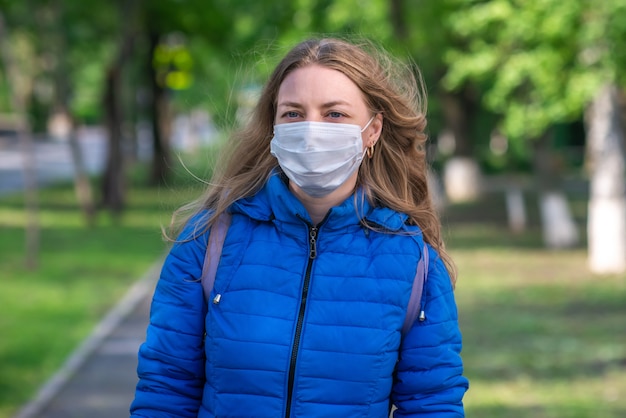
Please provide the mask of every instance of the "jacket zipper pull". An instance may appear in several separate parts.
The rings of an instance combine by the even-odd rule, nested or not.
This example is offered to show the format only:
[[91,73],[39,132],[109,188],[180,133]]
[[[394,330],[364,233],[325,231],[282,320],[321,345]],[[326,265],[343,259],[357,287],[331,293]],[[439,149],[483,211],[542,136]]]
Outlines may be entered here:
[[213,304],[218,305],[220,303],[221,299],[221,294],[217,294],[213,299],[213,301],[212,299]]
[[425,311],[422,309],[419,314],[419,321],[421,322],[425,321],[426,317],[425,315]]
[[425,296],[423,291],[422,295],[422,299],[420,302],[420,310],[418,318],[419,321],[422,322],[426,320],[425,307],[426,302],[425,301]]
[[311,227],[310,232],[310,259],[315,259],[317,254],[316,244],[316,240],[318,229],[318,228],[314,226],[315,227]]

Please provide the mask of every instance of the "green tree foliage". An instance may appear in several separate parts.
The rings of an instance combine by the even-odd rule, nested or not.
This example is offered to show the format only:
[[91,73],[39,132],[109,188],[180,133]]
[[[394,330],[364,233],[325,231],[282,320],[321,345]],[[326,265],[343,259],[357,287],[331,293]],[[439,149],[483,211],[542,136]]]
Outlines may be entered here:
[[[273,1],[243,0],[235,3],[224,0],[168,0],[150,1],[134,0],[129,2],[139,10],[137,21],[133,23],[138,34],[134,53],[133,74],[139,71],[145,61],[141,57],[148,49],[145,34],[155,33],[165,42],[173,33],[188,56],[191,66],[186,69],[185,80],[179,77],[172,95],[179,109],[183,110],[199,106],[206,106],[214,112],[223,112],[236,106],[233,102],[234,93],[243,85],[262,83],[286,48],[307,36],[326,34],[336,36],[354,35],[370,37],[393,49],[398,43],[397,24],[409,25],[409,14],[400,15],[395,22],[391,20],[391,3],[384,0],[358,1],[309,0]],[[83,121],[94,122],[100,117],[103,79],[107,66],[115,56],[119,38],[125,24],[119,17],[119,11],[124,9],[122,0],[95,0],[88,2],[80,0],[30,0],[18,1],[0,0],[0,4],[6,15],[11,32],[26,32],[31,42],[45,57],[39,62],[47,62],[46,53],[55,61],[62,55],[71,85],[72,95],[71,99],[72,109]],[[39,80],[49,79],[49,65],[38,65]],[[143,83],[137,75],[133,75],[135,85]],[[59,51],[59,38],[63,40],[64,52]],[[411,7],[405,7],[404,13],[414,14]],[[414,52],[404,47],[400,51],[405,54]],[[412,36],[422,30],[411,31]]]
[[[368,1],[366,5],[357,0],[340,2],[329,0],[265,1],[245,0],[235,3],[224,1],[207,2],[190,0],[185,2],[169,2],[173,4],[184,4],[185,9],[180,11],[181,17],[176,30],[184,35],[194,63],[194,84],[188,89],[176,93],[177,106],[192,107],[202,104],[210,108],[219,121],[223,120],[230,124],[235,113],[237,92],[261,85],[284,52],[295,43],[308,36],[331,35],[337,36],[360,35],[371,37],[384,42],[390,40],[393,34],[386,1],[380,0]],[[159,9],[165,19],[173,14],[162,8],[167,1],[162,3]],[[166,27],[171,31],[174,27],[170,24]]]
[[445,86],[453,91],[467,83],[476,84],[484,93],[484,103],[488,108],[502,116],[502,130],[512,138],[537,138],[555,123],[571,121],[580,118],[582,112],[603,84],[610,83],[626,83],[626,50],[622,47],[626,35],[626,3],[621,0],[604,0],[600,2],[585,0],[491,0],[483,1],[451,0],[457,7],[446,22],[457,38],[456,46],[447,51],[445,58],[449,68],[444,80]]
[[103,75],[103,66],[113,52],[112,42],[113,36],[119,29],[114,10],[105,2],[85,2],[78,0],[27,0],[18,2],[5,0],[0,3],[7,22],[8,35],[11,39],[15,54],[22,55],[28,53],[30,59],[19,62],[21,73],[28,78],[33,87],[30,102],[31,117],[37,130],[45,129],[45,120],[55,104],[58,75],[62,75],[65,81],[65,93],[71,97],[70,104],[73,113],[79,120],[93,122],[98,118],[101,105],[101,90]]

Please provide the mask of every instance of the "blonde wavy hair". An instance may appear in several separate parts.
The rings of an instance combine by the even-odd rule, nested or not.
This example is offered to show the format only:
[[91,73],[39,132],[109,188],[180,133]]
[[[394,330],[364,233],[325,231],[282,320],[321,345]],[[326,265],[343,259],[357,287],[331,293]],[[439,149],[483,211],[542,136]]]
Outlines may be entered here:
[[451,257],[447,254],[441,234],[441,226],[438,214],[433,206],[429,193],[427,177],[428,168],[425,149],[426,136],[426,97],[422,80],[416,67],[399,61],[366,39],[356,42],[333,38],[304,40],[290,50],[276,67],[267,82],[246,126],[233,133],[218,162],[208,188],[199,199],[175,211],[172,217],[171,232],[177,231],[192,216],[205,209],[211,214],[203,226],[206,231],[235,200],[254,195],[261,189],[278,165],[277,160],[270,153],[270,142],[273,136],[278,91],[285,77],[296,69],[315,64],[339,71],[348,77],[359,87],[371,112],[383,114],[383,128],[372,158],[365,158],[360,166],[357,187],[362,187],[370,204],[389,208],[408,215],[410,223],[419,226],[427,242],[437,250],[444,262],[454,284],[456,280],[456,269]]

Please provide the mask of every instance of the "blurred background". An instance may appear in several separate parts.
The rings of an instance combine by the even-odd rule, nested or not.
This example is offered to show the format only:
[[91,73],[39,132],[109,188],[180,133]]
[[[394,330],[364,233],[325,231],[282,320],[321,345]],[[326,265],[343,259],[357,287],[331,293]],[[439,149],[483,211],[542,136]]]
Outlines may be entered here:
[[471,387],[465,400],[468,417],[626,417],[626,191],[624,123],[626,119],[626,3],[622,0],[294,0],[150,0],[0,0],[0,417],[10,417],[23,407],[137,279],[168,250],[160,235],[173,210],[196,197],[205,186],[220,146],[228,139],[228,132],[243,123],[265,79],[283,54],[298,41],[311,36],[366,37],[420,69],[428,94],[428,124],[431,191],[442,217],[447,245],[460,270],[456,293],[465,345],[463,355]]

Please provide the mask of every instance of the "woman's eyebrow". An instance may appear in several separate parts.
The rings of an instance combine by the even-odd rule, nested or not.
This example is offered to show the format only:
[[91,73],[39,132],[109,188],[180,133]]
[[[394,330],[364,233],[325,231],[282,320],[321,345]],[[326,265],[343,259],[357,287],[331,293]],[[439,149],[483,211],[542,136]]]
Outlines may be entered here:
[[[336,100],[328,102],[322,104],[321,108],[329,108],[340,105],[349,106],[350,104],[349,102],[342,100]],[[278,103],[277,107],[282,107],[303,108],[303,107],[300,103],[291,101],[285,101]]]
[[286,107],[302,109],[302,105],[296,102],[288,101],[283,101],[285,102],[281,102],[276,106],[281,107]]
[[340,105],[349,106],[350,104],[349,102],[342,100],[336,100],[334,101],[328,102],[323,104],[322,107],[325,108],[329,108]]

